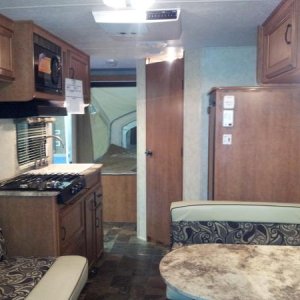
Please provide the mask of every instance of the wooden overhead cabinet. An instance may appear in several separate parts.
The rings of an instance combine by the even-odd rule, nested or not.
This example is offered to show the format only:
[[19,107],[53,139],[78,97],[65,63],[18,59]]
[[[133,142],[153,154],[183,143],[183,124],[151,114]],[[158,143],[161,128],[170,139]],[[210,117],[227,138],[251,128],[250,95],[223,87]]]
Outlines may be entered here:
[[261,83],[300,83],[300,1],[296,0],[283,0],[267,19],[259,29],[258,54],[258,81]]
[[[0,79],[15,80],[7,84],[3,84],[0,88],[0,101],[29,101],[33,99],[63,101],[65,100],[64,89],[65,78],[70,78],[82,80],[83,84],[83,94],[85,103],[90,103],[90,59],[88,55],[44,29],[38,26],[31,21],[23,21],[13,22],[6,18],[0,15]],[[14,58],[14,63],[12,68],[12,58]],[[43,58],[42,54],[45,54]]]
[[67,50],[66,48],[67,57],[66,62],[67,60],[66,73],[66,77],[79,80],[82,80],[83,88],[83,92],[84,102],[86,103],[90,103],[90,57],[81,51],[73,47],[68,46]]
[[12,81],[14,78],[13,61],[12,46],[12,42],[14,26],[14,22],[11,20],[2,15],[0,15],[0,81]]
[[64,96],[60,93],[55,94],[42,91],[37,91],[36,87],[34,67],[35,69],[34,60],[34,35],[41,37],[47,41],[54,45],[61,46],[62,41],[58,38],[42,28],[38,26],[31,21],[20,21],[14,23],[14,35],[12,41],[14,64],[14,68],[15,80],[9,84],[1,87],[0,94],[0,101],[29,101],[33,99],[56,100],[64,101]]

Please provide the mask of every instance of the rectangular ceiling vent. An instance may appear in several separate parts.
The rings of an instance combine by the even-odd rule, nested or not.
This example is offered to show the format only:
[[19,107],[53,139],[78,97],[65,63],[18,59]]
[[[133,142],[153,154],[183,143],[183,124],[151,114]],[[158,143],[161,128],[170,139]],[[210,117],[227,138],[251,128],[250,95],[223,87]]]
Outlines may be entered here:
[[142,13],[132,10],[108,11],[98,11],[93,13],[95,20],[101,27],[104,31],[114,38],[131,39],[135,39],[145,41],[156,41],[175,40],[180,38],[181,34],[181,26],[180,9],[157,9],[155,10],[149,10]]
[[178,20],[179,14],[180,11],[176,9],[169,9],[167,10],[152,10],[146,11],[146,21],[162,21],[162,22],[170,20]]

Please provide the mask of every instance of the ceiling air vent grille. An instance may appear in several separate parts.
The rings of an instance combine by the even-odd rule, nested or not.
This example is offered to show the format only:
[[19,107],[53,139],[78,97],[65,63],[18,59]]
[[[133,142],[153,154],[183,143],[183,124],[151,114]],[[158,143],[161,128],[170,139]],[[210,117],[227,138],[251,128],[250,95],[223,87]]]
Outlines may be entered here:
[[142,14],[137,14],[137,12],[128,10],[116,11],[103,11],[93,12],[94,17],[101,27],[106,32],[114,38],[128,39],[133,38],[142,41],[159,41],[176,40],[180,38],[181,34],[181,18],[180,9],[158,9],[154,10],[149,10]]
[[176,20],[178,16],[178,10],[174,9],[170,10],[155,10],[147,11],[146,14],[146,20]]

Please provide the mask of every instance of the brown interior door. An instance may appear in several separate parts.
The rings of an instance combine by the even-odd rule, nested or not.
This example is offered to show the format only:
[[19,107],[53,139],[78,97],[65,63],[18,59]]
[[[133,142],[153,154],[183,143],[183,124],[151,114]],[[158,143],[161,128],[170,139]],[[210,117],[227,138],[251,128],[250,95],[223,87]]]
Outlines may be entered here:
[[147,147],[145,155],[147,155],[147,233],[148,239],[165,244],[169,244],[170,234],[170,202],[182,200],[182,162],[183,140],[183,87],[184,65],[183,59],[178,59],[172,63],[166,62],[161,62],[147,65],[146,70],[146,141]]

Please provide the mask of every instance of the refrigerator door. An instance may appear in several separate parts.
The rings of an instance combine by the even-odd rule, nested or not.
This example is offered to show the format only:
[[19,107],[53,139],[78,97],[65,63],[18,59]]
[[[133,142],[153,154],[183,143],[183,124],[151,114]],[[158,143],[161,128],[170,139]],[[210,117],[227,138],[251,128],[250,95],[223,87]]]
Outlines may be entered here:
[[[211,102],[216,104],[210,109],[209,156],[209,199],[222,200],[267,201],[286,202],[298,202],[300,198],[300,187],[299,183],[300,173],[300,90],[296,88],[286,88],[272,87],[240,88],[223,88],[214,90],[211,94]],[[235,100],[233,106],[227,103],[230,98]]]

